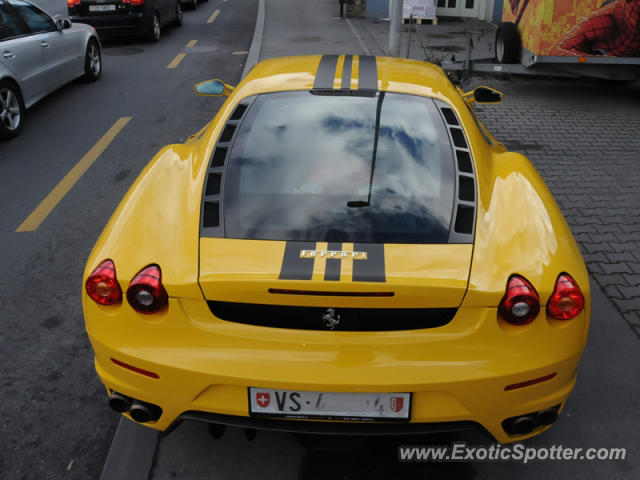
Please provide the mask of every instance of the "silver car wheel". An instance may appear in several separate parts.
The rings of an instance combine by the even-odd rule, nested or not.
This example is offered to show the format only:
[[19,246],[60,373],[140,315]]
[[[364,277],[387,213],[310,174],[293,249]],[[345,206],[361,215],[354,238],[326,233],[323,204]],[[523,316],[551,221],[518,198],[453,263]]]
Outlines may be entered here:
[[0,120],[8,130],[16,130],[20,124],[21,117],[19,100],[11,90],[7,89],[2,89],[0,92]]
[[99,51],[95,44],[90,44],[88,53],[90,64],[90,69],[92,74],[96,76],[100,74],[101,70],[101,60],[100,56]]

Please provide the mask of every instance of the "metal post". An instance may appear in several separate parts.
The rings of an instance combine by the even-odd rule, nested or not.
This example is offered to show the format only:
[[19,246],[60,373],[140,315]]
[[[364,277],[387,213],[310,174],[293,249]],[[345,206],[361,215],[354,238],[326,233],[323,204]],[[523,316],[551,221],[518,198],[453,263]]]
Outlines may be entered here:
[[403,0],[391,0],[391,16],[390,21],[389,44],[389,55],[396,57],[400,57],[400,34],[402,22],[403,4]]

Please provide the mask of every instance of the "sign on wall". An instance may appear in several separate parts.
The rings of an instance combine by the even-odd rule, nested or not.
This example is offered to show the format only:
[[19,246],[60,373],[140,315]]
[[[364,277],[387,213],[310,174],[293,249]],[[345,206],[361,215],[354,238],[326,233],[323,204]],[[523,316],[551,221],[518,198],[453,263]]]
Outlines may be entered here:
[[431,19],[436,18],[436,9],[435,0],[404,0],[403,5],[403,18],[409,18],[412,14],[414,18],[423,19]]

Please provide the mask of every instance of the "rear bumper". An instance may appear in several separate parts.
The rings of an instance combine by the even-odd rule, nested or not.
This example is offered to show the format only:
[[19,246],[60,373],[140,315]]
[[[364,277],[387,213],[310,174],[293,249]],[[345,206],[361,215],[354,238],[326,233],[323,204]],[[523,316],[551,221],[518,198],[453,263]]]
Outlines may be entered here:
[[102,37],[110,36],[131,35],[136,35],[145,34],[151,27],[151,19],[143,13],[130,13],[126,15],[71,16],[70,20],[75,23],[83,23],[91,25],[95,28]]
[[369,436],[412,435],[435,434],[454,432],[476,432],[489,438],[493,438],[482,426],[474,422],[467,421],[451,422],[413,423],[398,423],[394,422],[382,423],[360,422],[329,422],[269,419],[228,415],[223,415],[205,412],[189,411],[182,414],[177,421],[186,420],[195,420],[222,425],[263,430],[320,435],[348,435]]
[[[163,414],[156,422],[144,424],[163,431],[181,418],[196,418],[217,423],[252,426],[258,428],[316,432],[320,429],[371,431],[379,434],[420,433],[446,428],[453,431],[471,424],[478,424],[500,442],[516,441],[540,433],[549,427],[538,427],[528,435],[512,436],[503,431],[502,422],[507,418],[533,412],[564,403],[575,384],[577,367],[583,349],[588,312],[562,325],[552,323],[543,313],[530,325],[518,329],[500,324],[493,308],[460,308],[456,317],[450,324],[435,329],[394,332],[328,332],[288,330],[237,324],[215,319],[204,300],[172,299],[166,312],[151,317],[135,313],[127,304],[111,307],[99,306],[85,299],[84,305],[88,331],[96,356],[96,370],[107,388],[162,407]],[[411,422],[400,424],[352,423],[260,419],[249,417],[248,387],[317,391],[356,392],[412,392]],[[552,374],[557,374],[552,380],[506,392],[505,386]],[[113,364],[111,358],[157,374],[159,378],[151,378]]]

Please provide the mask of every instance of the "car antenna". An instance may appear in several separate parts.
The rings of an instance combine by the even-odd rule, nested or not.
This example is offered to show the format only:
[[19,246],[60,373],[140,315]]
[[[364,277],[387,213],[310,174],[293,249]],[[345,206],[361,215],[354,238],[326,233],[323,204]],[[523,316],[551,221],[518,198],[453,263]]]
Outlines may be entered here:
[[372,186],[374,175],[376,158],[377,156],[377,150],[379,135],[379,129],[380,123],[382,102],[384,98],[385,92],[380,92],[378,98],[376,110],[376,118],[374,140],[374,144],[371,163],[369,187],[368,192],[367,201],[358,200],[358,201],[347,201],[347,207],[356,208],[369,207],[371,203]]

